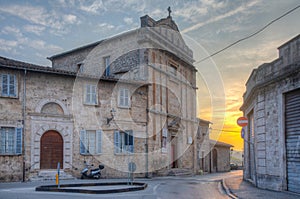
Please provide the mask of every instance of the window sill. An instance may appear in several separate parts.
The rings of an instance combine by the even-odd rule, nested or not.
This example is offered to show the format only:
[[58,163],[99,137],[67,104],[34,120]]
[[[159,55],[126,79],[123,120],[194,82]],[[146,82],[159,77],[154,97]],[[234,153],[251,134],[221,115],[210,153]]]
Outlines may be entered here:
[[131,106],[122,106],[118,105],[118,108],[123,109],[131,109]]
[[79,155],[86,156],[95,156],[102,155],[102,153],[97,153],[95,154],[81,154]]
[[99,103],[83,103],[83,105],[88,106],[99,106]]
[[1,98],[5,98],[18,99],[18,96],[12,96],[0,95]]
[[21,156],[23,154],[0,154],[0,156]]
[[114,153],[115,156],[132,156],[135,154],[131,152],[129,153]]

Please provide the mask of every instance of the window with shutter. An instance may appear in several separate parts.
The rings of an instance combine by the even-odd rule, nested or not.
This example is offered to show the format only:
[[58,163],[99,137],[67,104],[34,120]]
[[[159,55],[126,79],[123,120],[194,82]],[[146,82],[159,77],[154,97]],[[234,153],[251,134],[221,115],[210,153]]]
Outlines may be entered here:
[[3,74],[1,76],[1,95],[5,97],[14,97],[18,96],[16,94],[17,90],[16,88],[17,86],[16,77],[15,75]]
[[130,129],[130,131],[121,132],[117,131],[116,130],[114,139],[115,147],[115,153],[122,153],[124,154],[129,153],[133,153],[134,151],[134,138],[133,133]]
[[88,104],[93,105],[97,104],[97,86],[95,85],[88,85],[90,84],[86,85],[85,94],[85,104]]
[[6,127],[1,127],[0,130],[0,155],[17,155],[22,154],[22,128]]
[[110,57],[109,56],[104,58],[105,66],[105,76],[110,76]]
[[129,108],[130,106],[130,93],[128,89],[120,89],[119,92],[119,107]]
[[102,131],[100,130],[94,131],[96,130],[81,130],[80,135],[80,153],[84,155],[90,155],[100,154],[102,151]]

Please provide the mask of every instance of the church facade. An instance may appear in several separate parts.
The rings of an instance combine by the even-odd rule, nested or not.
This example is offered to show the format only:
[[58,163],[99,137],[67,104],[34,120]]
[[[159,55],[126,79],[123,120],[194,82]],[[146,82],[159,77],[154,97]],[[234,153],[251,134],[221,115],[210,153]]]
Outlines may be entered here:
[[[0,57],[1,91],[0,102],[1,110],[0,131],[1,135],[0,162],[4,167],[0,169],[0,181],[16,181],[36,177],[43,171],[52,171],[56,169],[59,162],[62,171],[76,177],[80,176],[80,171],[84,166],[84,161],[94,165],[101,164],[106,166],[102,173],[102,177],[126,177],[128,173],[128,164],[132,162],[136,164],[135,175],[142,177],[167,173],[173,169],[185,169],[195,173],[197,168],[197,144],[195,139],[198,127],[198,121],[196,117],[196,70],[193,64],[193,52],[185,43],[176,24],[170,16],[157,21],[147,15],[141,18],[141,27],[137,29],[100,41],[52,56],[48,58],[52,63],[52,67],[44,67]],[[5,172],[10,170],[15,172]]]

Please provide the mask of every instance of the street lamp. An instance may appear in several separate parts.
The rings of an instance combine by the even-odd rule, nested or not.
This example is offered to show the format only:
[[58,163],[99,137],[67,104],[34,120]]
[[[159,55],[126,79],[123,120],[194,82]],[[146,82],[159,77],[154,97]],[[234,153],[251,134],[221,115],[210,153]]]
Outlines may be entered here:
[[110,121],[112,121],[114,118],[116,112],[114,108],[113,107],[110,111],[111,117],[109,118],[107,118],[107,125],[109,125]]

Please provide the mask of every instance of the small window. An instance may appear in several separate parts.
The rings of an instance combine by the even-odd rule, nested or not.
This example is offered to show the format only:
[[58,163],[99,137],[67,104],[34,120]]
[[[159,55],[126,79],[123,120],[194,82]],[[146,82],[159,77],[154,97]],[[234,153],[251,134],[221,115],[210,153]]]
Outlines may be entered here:
[[133,153],[134,151],[134,139],[132,130],[128,130],[130,131],[124,131],[120,132],[115,130],[114,137],[115,152],[116,154],[121,153],[125,154],[128,153]]
[[97,104],[97,86],[95,85],[88,85],[90,84],[86,85],[85,94],[85,102],[86,104],[90,104],[92,105]]
[[22,128],[6,127],[1,127],[0,130],[0,155],[17,155],[22,154]]
[[16,77],[15,75],[3,74],[1,76],[1,95],[5,97],[14,97],[18,96],[16,94],[17,88],[16,83]]
[[102,131],[100,130],[94,131],[96,130],[81,130],[80,133],[80,154],[87,155],[92,154],[101,154],[102,150]]
[[83,68],[84,70],[83,63],[78,63],[77,65],[77,69],[78,73],[83,73]]
[[129,90],[127,89],[120,89],[119,92],[119,107],[123,107],[127,108],[130,107],[130,97]]
[[105,76],[110,76],[110,57],[108,56],[106,57],[104,57],[105,71]]
[[175,76],[177,75],[177,68],[174,64],[170,64],[169,70],[170,68],[170,73]]

